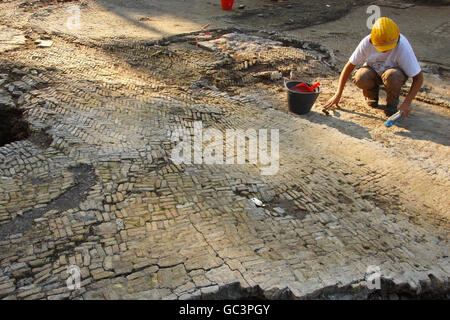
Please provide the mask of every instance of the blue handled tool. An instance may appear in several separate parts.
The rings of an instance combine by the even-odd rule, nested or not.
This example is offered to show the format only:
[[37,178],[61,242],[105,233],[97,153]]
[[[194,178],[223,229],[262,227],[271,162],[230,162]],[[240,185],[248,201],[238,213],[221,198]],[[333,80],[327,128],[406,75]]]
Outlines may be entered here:
[[399,111],[387,119],[384,123],[386,127],[390,127],[396,124],[402,117],[402,111]]

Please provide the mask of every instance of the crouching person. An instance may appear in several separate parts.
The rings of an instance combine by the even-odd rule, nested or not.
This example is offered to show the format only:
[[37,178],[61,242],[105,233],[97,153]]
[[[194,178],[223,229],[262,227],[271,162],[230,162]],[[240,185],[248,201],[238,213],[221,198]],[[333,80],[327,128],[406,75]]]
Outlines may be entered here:
[[[353,77],[354,82],[362,91],[368,105],[372,107],[378,107],[380,85],[384,85],[387,93],[385,113],[387,117],[397,112],[397,108],[402,111],[404,117],[409,115],[411,111],[411,103],[422,86],[423,82],[423,77],[420,66],[412,48],[405,36],[399,33],[399,29],[395,22],[388,18],[382,17],[376,21],[372,28],[371,33],[362,40],[351,56],[348,62],[341,73],[337,91],[333,97],[325,104],[324,108],[329,109],[338,106],[345,85],[352,72],[357,65],[364,63],[362,67],[356,71]],[[398,107],[400,91],[403,85],[410,76],[413,80],[410,89],[402,104]]]

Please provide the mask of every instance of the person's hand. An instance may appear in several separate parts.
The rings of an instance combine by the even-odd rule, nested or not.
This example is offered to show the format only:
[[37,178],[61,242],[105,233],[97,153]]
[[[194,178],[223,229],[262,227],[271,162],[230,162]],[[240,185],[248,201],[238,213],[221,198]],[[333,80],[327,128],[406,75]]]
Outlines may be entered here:
[[407,117],[410,113],[412,109],[410,103],[406,101],[403,101],[403,102],[398,109],[398,110],[402,111],[402,117]]
[[[341,98],[341,96],[337,94],[335,94],[332,98],[331,97],[323,107],[324,110],[339,108],[338,104]],[[334,108],[332,107],[335,106]]]

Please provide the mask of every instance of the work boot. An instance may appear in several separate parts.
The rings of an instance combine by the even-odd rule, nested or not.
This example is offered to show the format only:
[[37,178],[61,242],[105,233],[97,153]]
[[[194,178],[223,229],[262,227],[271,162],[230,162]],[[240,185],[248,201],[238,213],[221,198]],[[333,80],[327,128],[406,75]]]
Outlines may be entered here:
[[377,86],[377,88],[370,90],[363,90],[363,94],[365,98],[365,100],[368,106],[373,108],[377,108],[378,106],[379,93],[379,89]]
[[353,81],[359,88],[363,90],[363,94],[365,98],[366,102],[369,106],[374,108],[378,107],[379,88],[379,84],[381,84],[381,80],[379,76],[372,68],[366,66],[357,70],[353,77]]
[[389,116],[397,112],[397,107],[399,103],[399,97],[401,88],[406,81],[407,77],[401,69],[396,68],[392,68],[385,71],[382,76],[382,80],[385,87],[387,96],[386,101],[386,106],[385,115]]
[[387,104],[385,109],[384,112],[387,117],[389,117],[396,113],[399,110],[397,109],[398,103],[396,104]]

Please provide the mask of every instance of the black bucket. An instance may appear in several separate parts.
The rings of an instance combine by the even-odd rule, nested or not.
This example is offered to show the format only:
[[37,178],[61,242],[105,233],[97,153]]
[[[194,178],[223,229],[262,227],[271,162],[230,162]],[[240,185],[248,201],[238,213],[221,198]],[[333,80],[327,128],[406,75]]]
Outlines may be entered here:
[[[316,87],[313,92],[297,92],[290,89],[301,83],[301,81],[285,81],[285,85],[287,89],[288,95],[288,102],[289,110],[294,113],[301,115],[307,114],[311,109],[317,98],[320,93],[320,87]],[[312,84],[305,83],[309,86]]]

